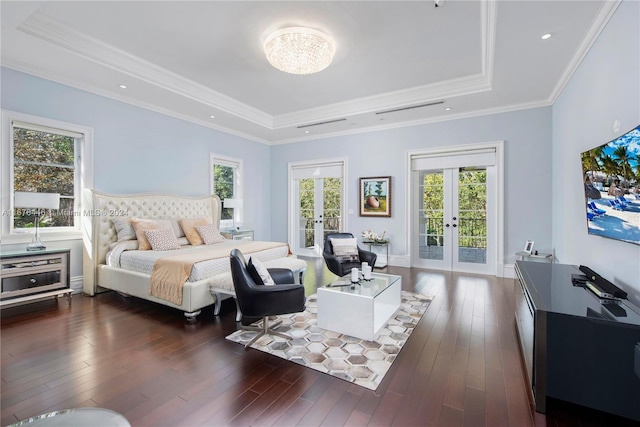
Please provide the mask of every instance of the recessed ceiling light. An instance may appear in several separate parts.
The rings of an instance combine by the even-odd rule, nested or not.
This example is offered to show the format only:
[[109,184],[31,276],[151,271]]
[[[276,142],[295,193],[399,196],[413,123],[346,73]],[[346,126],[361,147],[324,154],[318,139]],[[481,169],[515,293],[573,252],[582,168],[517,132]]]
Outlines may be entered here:
[[549,33],[547,33],[541,36],[542,41],[543,40],[546,40],[550,38],[551,36],[551,34]]
[[214,119],[216,117],[214,115],[210,115],[210,118]]
[[451,107],[447,107],[446,106],[445,111],[450,111],[453,109]]
[[126,85],[122,84],[118,86],[122,89],[126,89],[128,87]]

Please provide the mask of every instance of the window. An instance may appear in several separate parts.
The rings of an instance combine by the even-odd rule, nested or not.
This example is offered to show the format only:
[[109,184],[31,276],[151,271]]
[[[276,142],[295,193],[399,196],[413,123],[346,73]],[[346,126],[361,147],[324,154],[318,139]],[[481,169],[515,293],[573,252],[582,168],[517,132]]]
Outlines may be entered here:
[[221,228],[228,228],[238,226],[242,221],[242,189],[241,185],[242,169],[242,160],[219,156],[215,154],[211,154],[211,182],[212,194],[217,195],[222,202]]
[[[90,186],[91,171],[90,163],[86,161],[91,159],[91,129],[74,125],[22,114],[2,111],[3,130],[2,139],[2,192],[11,196],[2,200],[3,213],[2,226],[3,235],[22,232],[33,226],[37,213],[41,232],[52,231],[60,232],[67,231],[77,232],[80,228],[81,190]],[[40,193],[55,193],[59,195],[59,209],[35,209],[31,207],[22,207],[15,204],[15,192]]]

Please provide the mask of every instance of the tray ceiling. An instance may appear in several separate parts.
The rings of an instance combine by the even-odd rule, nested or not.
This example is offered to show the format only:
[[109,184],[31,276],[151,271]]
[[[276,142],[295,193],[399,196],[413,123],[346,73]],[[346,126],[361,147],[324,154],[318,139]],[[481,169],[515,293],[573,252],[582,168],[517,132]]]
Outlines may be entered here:
[[[416,1],[91,1],[1,2],[2,25],[2,65],[268,144],[290,142],[546,105],[552,103],[619,3],[608,1],[476,1],[448,0],[438,8],[432,0]],[[287,26],[308,26],[321,30],[335,38],[336,52],[332,65],[320,73],[304,76],[286,74],[269,66],[261,47],[269,32]],[[540,40],[545,32],[553,36],[547,40]]]

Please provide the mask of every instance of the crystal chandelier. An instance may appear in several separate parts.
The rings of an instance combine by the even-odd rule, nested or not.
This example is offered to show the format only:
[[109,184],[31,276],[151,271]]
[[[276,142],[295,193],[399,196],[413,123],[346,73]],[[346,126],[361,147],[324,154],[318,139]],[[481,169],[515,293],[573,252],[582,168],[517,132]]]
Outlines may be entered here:
[[329,36],[317,30],[304,27],[290,27],[276,31],[267,37],[264,43],[264,50],[267,58],[271,65],[277,69],[291,74],[310,74],[318,72],[324,69],[331,63],[335,50],[334,42]]

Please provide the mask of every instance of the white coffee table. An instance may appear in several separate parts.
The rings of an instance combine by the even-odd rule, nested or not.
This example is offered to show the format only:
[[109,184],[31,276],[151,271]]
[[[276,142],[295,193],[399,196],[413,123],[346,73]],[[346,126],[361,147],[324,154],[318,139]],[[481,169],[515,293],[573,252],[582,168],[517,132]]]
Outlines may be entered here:
[[377,273],[372,273],[372,281],[362,281],[358,284],[351,286],[349,275],[317,290],[317,327],[371,341],[374,340],[379,331],[394,314],[401,304],[401,293],[402,281],[400,276]]

